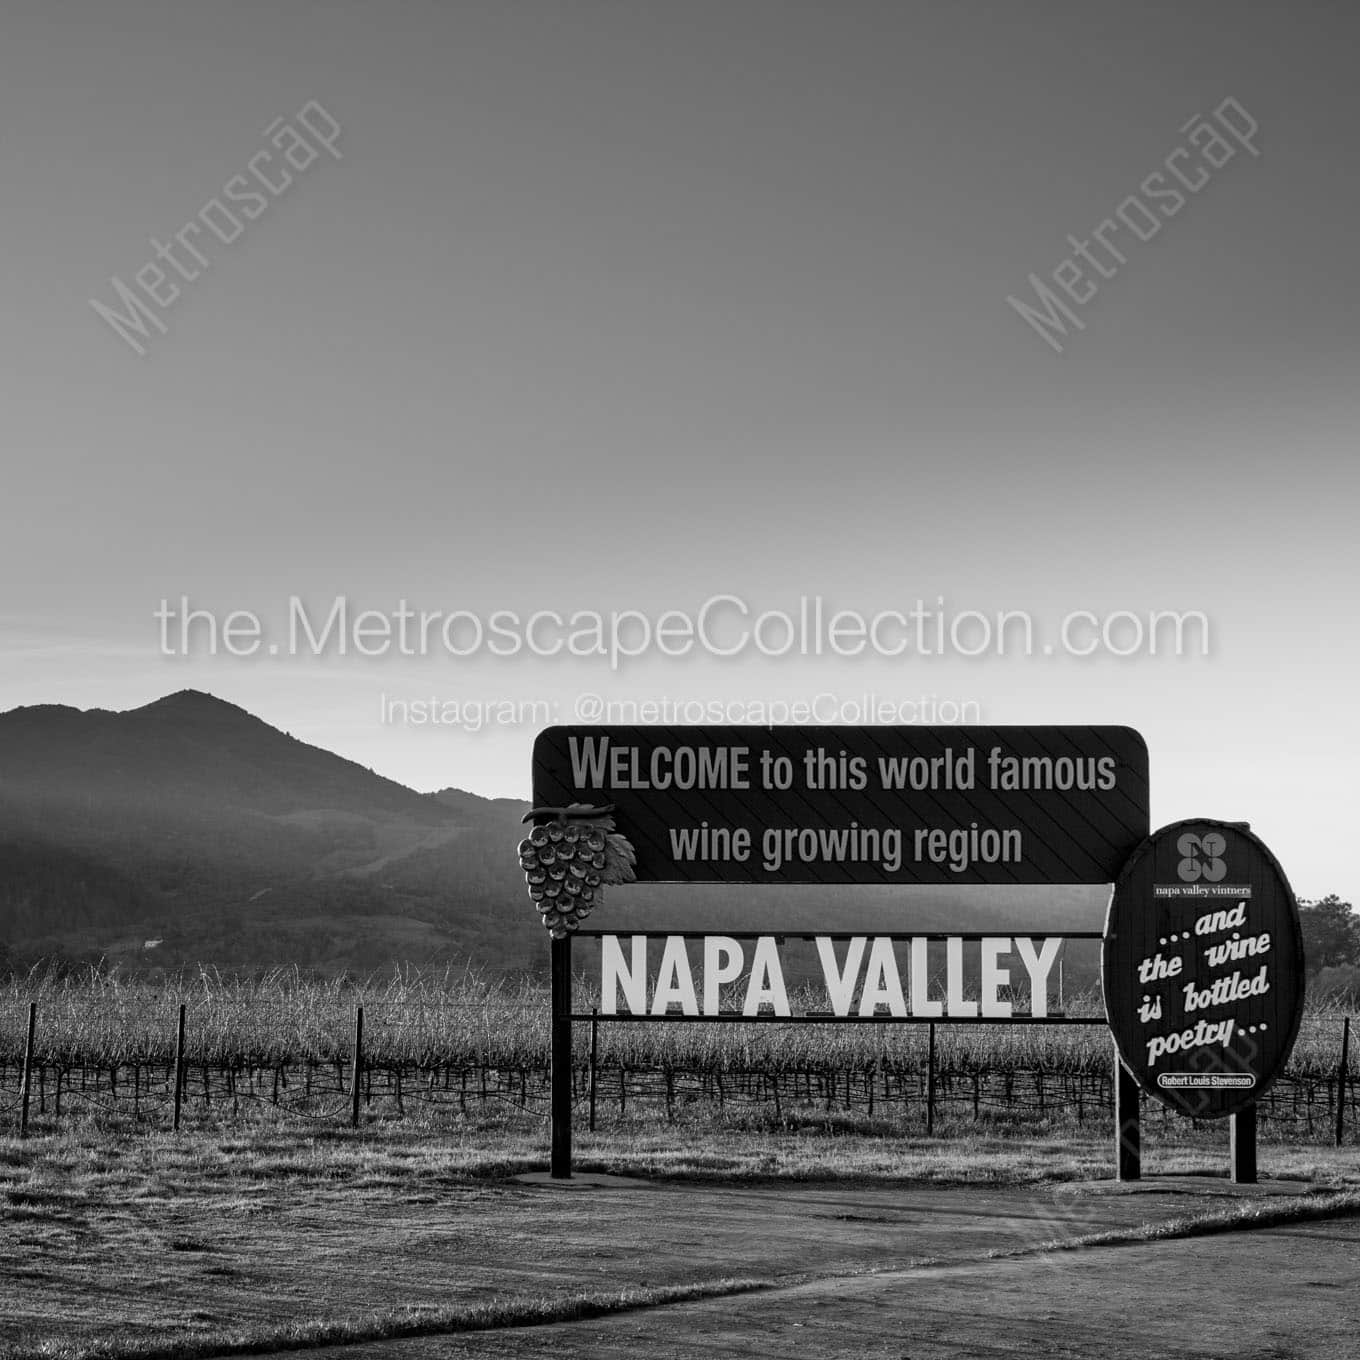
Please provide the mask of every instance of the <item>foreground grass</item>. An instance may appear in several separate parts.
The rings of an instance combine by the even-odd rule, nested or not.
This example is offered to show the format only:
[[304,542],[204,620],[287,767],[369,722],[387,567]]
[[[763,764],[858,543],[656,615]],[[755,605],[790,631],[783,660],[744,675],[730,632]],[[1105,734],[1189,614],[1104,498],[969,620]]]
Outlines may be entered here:
[[[183,1194],[224,1179],[344,1182],[359,1188],[492,1180],[547,1168],[546,1132],[540,1125],[473,1122],[435,1132],[400,1122],[351,1129],[318,1121],[285,1125],[269,1122],[244,1127],[238,1122],[178,1135],[86,1124],[24,1141],[0,1137],[0,1195],[18,1189],[16,1182],[53,1180],[100,1194],[139,1179],[169,1178]],[[968,1124],[933,1137],[904,1135],[871,1121],[815,1119],[766,1125],[626,1125],[574,1136],[574,1167],[580,1172],[704,1181],[864,1180],[952,1185],[1013,1185],[1111,1178],[1114,1172],[1112,1139],[1104,1132],[980,1130]],[[1341,1187],[1360,1183],[1360,1161],[1354,1149],[1266,1143],[1259,1150],[1263,1176]],[[1225,1125],[1156,1144],[1143,1152],[1146,1175],[1227,1175],[1228,1154]]]
[[259,1354],[282,1350],[307,1350],[328,1346],[445,1335],[498,1328],[543,1325],[584,1320],[622,1312],[710,1298],[728,1297],[770,1288],[773,1282],[725,1277],[701,1285],[637,1287],[608,1292],[581,1292],[568,1298],[520,1297],[472,1305],[386,1309],[343,1319],[315,1319],[177,1340],[111,1340],[91,1344],[41,1343],[33,1350],[0,1343],[0,1360],[138,1360],[202,1360],[206,1357]]
[[[1298,1198],[1184,1213],[1143,1196],[1091,1196],[1081,1183],[1109,1179],[1113,1170],[1109,1136],[1043,1138],[972,1132],[931,1139],[886,1136],[872,1126],[810,1120],[796,1128],[636,1126],[577,1135],[577,1170],[642,1178],[658,1192],[679,1180],[695,1187],[667,1197],[664,1227],[642,1192],[544,1193],[508,1179],[547,1166],[542,1128],[472,1123],[436,1133],[399,1123],[361,1128],[237,1123],[180,1135],[83,1126],[47,1137],[0,1142],[0,1357],[99,1360],[245,1353],[567,1320],[787,1283],[812,1267],[805,1211],[817,1219],[817,1244],[840,1245],[815,1263],[821,1273],[923,1265],[920,1223],[893,1220],[891,1187],[972,1186],[1005,1195],[1030,1225],[1018,1243],[998,1246],[998,1226],[945,1246],[979,1258],[1239,1228],[1360,1210],[1360,1170],[1354,1150],[1262,1146],[1262,1178],[1297,1183]],[[1175,1146],[1157,1146],[1144,1159],[1148,1175],[1226,1174],[1226,1137],[1202,1135]],[[739,1209],[761,1184],[782,1191]],[[691,1203],[702,1205],[693,1222],[681,1222]],[[1076,1194],[1083,1209],[1058,1203]]]

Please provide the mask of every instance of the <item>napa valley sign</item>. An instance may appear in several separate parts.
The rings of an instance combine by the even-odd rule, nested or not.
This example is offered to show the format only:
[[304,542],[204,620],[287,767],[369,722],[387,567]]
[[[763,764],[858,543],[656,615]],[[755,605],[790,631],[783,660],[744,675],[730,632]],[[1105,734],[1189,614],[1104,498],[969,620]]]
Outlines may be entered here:
[[606,806],[636,855],[634,870],[639,881],[759,883],[956,884],[1110,883],[1148,830],[1147,751],[1140,735],[1126,727],[636,727],[552,727],[538,735],[533,754],[534,803],[540,809]]
[[1102,981],[1108,1021],[1123,1061],[1146,1091],[1183,1114],[1207,1118],[1229,1115],[1256,1101],[1276,1079],[1291,1051],[1302,1015],[1304,964],[1297,903],[1283,871],[1266,846],[1243,825],[1198,818],[1162,828],[1137,850],[1117,880],[1109,909],[1102,952]]
[[[1017,919],[1010,934],[924,933],[873,933],[837,902],[836,885],[1114,885],[1103,936],[1068,931],[1065,939],[1100,938],[1106,1017],[1122,1062],[1115,1081],[1117,1174],[1139,1175],[1139,1086],[1182,1114],[1233,1116],[1233,1177],[1255,1180],[1254,1105],[1285,1066],[1302,1016],[1303,959],[1297,903],[1279,864],[1245,824],[1197,819],[1149,833],[1147,748],[1140,735],[1128,727],[845,727],[571,726],[543,730],[534,745],[532,825],[518,847],[529,895],[551,936],[552,1176],[571,1175],[572,1021],[796,1021],[928,1023],[1049,1022],[1053,974],[1064,940]],[[673,924],[632,935],[582,927],[584,919],[632,882],[826,885],[826,934],[746,934],[740,899],[719,931],[705,934]],[[579,932],[599,940],[599,1007],[586,1015],[572,1012],[571,937]]]

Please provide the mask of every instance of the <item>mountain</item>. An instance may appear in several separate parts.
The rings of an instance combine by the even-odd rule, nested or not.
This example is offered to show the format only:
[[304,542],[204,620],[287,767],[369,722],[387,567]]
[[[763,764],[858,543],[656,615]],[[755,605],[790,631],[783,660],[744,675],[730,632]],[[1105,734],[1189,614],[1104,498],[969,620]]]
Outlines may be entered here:
[[525,803],[484,799],[457,789],[423,795],[331,753],[296,740],[235,705],[188,689],[127,713],[39,705],[0,714],[0,939],[18,955],[116,956],[146,967],[208,962],[228,967],[286,964],[365,971],[408,960],[436,966],[475,960],[500,968],[536,967],[543,952],[540,927],[527,909],[513,852]]
[[[207,964],[229,969],[286,966],[365,973],[406,962],[424,967],[476,965],[490,972],[543,970],[546,939],[528,902],[514,852],[528,804],[452,789],[420,794],[340,756],[297,740],[222,699],[188,689],[125,713],[44,705],[0,713],[0,956],[109,958],[144,971]],[[1104,889],[1048,888],[979,890],[649,885],[613,889],[590,924],[632,930],[812,932],[992,930],[999,934],[1101,927]],[[1094,976],[1094,949],[1077,945],[1070,977],[1078,985]]]
[[193,803],[243,807],[265,815],[290,813],[319,804],[340,811],[425,816],[433,823],[438,813],[423,796],[322,749],[295,740],[234,705],[198,691],[184,690],[132,711],[80,710],[58,705],[18,708],[0,716],[0,768],[6,786],[16,783],[32,794],[66,797],[77,783],[88,797],[148,800],[186,799]]

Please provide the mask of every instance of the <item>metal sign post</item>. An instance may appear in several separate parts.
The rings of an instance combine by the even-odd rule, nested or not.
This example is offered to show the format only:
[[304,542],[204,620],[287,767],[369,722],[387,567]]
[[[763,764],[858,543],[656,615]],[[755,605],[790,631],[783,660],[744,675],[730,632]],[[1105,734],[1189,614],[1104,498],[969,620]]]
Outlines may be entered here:
[[1252,1103],[1230,1116],[1230,1138],[1231,1180],[1238,1184],[1257,1184],[1257,1105]]
[[1140,1105],[1141,1093],[1138,1081],[1123,1063],[1116,1048],[1114,1055],[1115,1146],[1116,1176],[1119,1181],[1138,1181],[1141,1177],[1141,1136]]
[[572,1015],[571,936],[552,938],[550,945],[551,968],[550,1073],[551,1120],[550,1174],[553,1179],[569,1179],[572,1171]]

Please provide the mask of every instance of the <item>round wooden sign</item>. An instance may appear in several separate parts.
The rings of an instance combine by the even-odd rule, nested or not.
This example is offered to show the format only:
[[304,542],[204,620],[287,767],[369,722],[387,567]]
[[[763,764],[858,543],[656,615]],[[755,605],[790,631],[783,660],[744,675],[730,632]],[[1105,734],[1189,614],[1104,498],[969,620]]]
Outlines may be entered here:
[[1242,824],[1194,818],[1155,831],[1128,859],[1115,885],[1105,926],[1102,957],[1102,984],[1107,1017],[1120,1056],[1143,1089],[1185,1115],[1211,1118],[1229,1115],[1256,1101],[1271,1085],[1289,1057],[1301,1019],[1304,990],[1304,962],[1297,902],[1281,867],[1265,845]]

